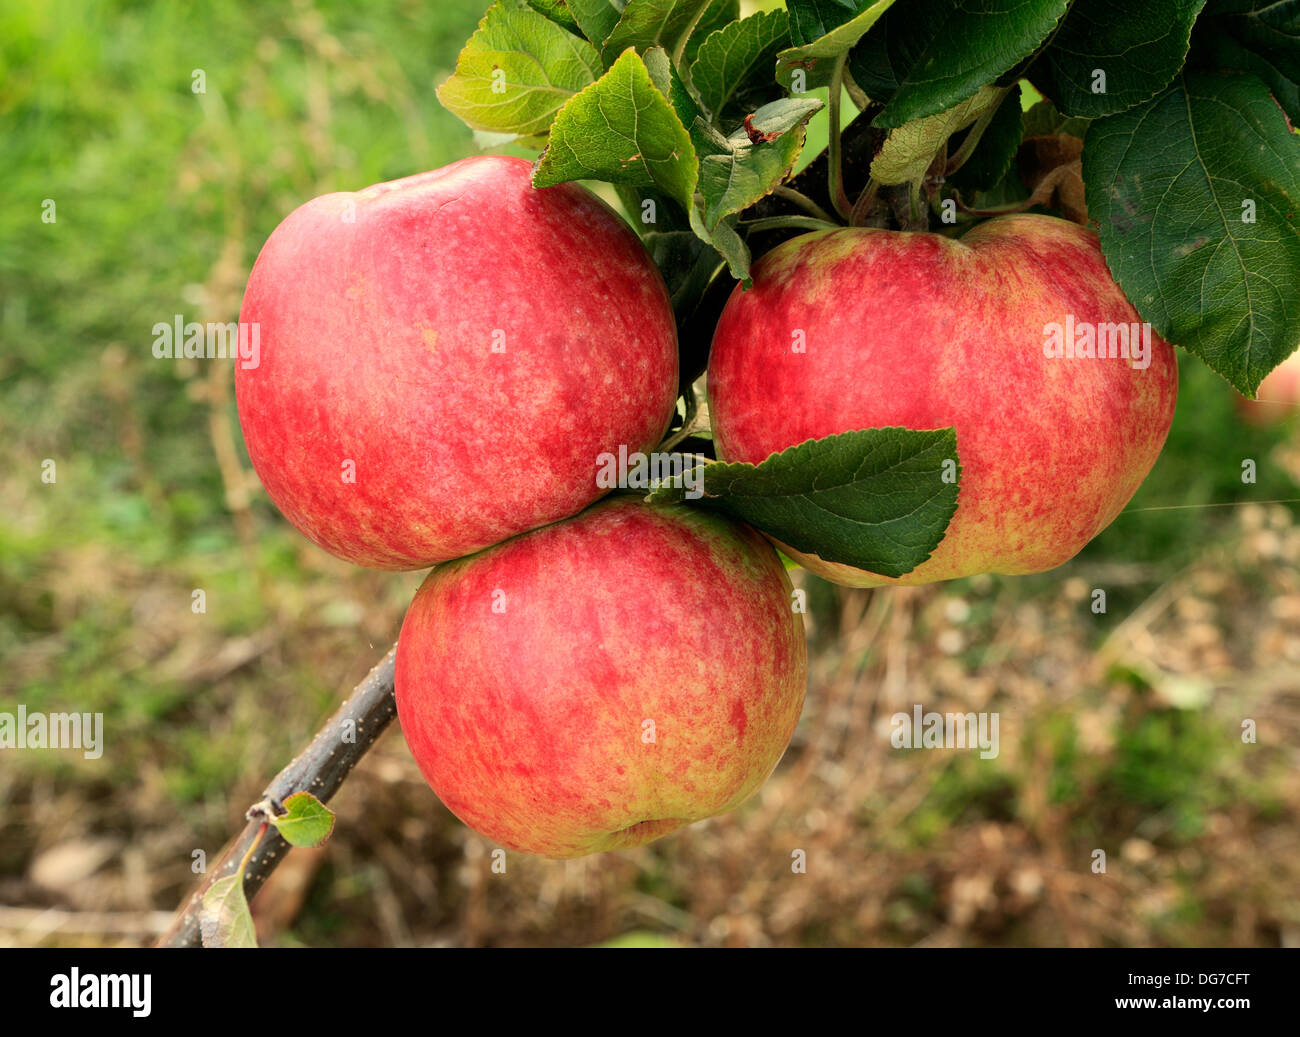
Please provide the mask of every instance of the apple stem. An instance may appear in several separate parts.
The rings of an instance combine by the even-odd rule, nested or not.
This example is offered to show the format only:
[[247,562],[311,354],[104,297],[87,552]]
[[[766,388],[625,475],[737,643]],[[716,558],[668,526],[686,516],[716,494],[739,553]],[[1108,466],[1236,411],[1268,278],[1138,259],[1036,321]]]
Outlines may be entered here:
[[830,85],[829,102],[829,138],[828,153],[829,193],[833,206],[842,218],[847,221],[851,218],[852,207],[847,197],[843,183],[841,136],[841,96],[843,92],[843,79],[847,52],[843,52],[835,61]]
[[260,844],[269,826],[269,822],[264,820],[260,824],[255,836],[241,859],[235,873],[242,875],[245,873],[249,861],[257,848]]
[[922,184],[910,184],[908,195],[909,214],[910,218],[908,224],[902,228],[908,230],[928,230],[929,216],[929,211],[922,198]]
[[836,222],[834,217],[814,201],[806,195],[792,188],[784,186],[779,186],[774,189],[773,194],[799,207],[813,217],[832,224]]
[[1042,202],[1038,199],[1032,196],[1024,201],[1009,203],[999,206],[978,209],[965,204],[955,191],[953,197],[959,210],[968,214],[982,217],[1012,214],[1024,212],[1033,206]]
[[748,231],[758,231],[791,228],[796,228],[818,230],[836,230],[843,229],[843,225],[838,223],[826,221],[809,216],[785,215],[786,216],[768,217],[738,221],[737,226]]
[[869,177],[868,181],[853,206],[850,217],[850,226],[858,227],[863,225],[876,198],[880,184],[874,177]]
[[669,453],[681,442],[697,431],[707,427],[707,421],[701,413],[699,397],[693,384],[686,387],[682,397],[685,404],[682,427],[665,438],[656,448],[657,452]]
[[873,103],[855,82],[850,72],[846,69],[843,74],[843,83],[851,101],[860,112],[865,112]]

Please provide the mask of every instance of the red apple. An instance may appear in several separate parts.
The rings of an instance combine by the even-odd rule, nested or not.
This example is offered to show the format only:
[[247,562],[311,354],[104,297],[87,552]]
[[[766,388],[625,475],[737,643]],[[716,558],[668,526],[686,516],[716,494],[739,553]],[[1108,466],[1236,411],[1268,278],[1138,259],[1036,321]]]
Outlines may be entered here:
[[773,549],[753,530],[712,513],[615,496],[574,517],[432,570],[412,603],[400,634],[396,663],[396,699],[402,731],[423,774],[449,809],[470,826],[507,848],[560,858],[637,846],[694,821],[733,810],[762,784],[784,752],[799,716],[806,688],[807,660],[801,617],[793,611],[790,580]]
[[[1145,363],[1121,355],[1118,328],[1141,320],[1108,273],[1095,234],[1073,223],[1040,215],[1017,215],[985,221],[957,240],[935,234],[853,229],[811,233],[786,242],[763,257],[753,269],[753,289],[734,291],[716,327],[707,384],[715,441],[725,460],[755,463],[805,440],[870,427],[954,428],[962,471],[957,509],[943,541],[927,562],[897,580],[790,551],[790,555],[829,580],[849,585],[918,584],[984,572],[1023,574],[1051,569],[1072,557],[1120,512],[1150,470],[1166,439],[1176,401],[1177,369],[1172,347],[1151,332]],[[1046,355],[1076,344],[1085,352],[1088,326],[1095,351],[1100,332],[1107,357]]]
[[323,195],[292,212],[271,235],[255,264],[244,297],[241,320],[259,325],[260,363],[247,369],[236,363],[237,408],[252,463],[271,497],[288,519],[316,543],[342,558],[379,569],[411,569],[458,557],[577,512],[604,493],[596,484],[596,457],[605,452],[648,450],[658,442],[669,422],[677,391],[675,322],[662,278],[633,231],[605,204],[577,184],[534,190],[527,161],[503,157],[473,157],[430,172],[356,191]]
[[1290,418],[1300,404],[1300,352],[1294,352],[1265,377],[1259,386],[1253,401],[1235,392],[1235,401],[1238,412],[1244,420],[1253,425],[1262,426],[1276,425]]

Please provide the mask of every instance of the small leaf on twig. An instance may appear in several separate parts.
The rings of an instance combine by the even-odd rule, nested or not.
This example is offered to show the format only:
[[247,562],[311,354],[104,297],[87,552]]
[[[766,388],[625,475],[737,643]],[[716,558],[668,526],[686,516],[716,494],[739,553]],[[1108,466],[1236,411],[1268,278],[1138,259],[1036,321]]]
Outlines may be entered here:
[[320,845],[328,839],[332,832],[335,821],[334,813],[310,793],[300,792],[289,796],[284,802],[287,813],[281,816],[269,819],[282,837],[293,846],[312,847]]
[[204,894],[199,924],[202,943],[205,948],[256,948],[257,944],[251,913],[243,888],[244,872],[242,866],[236,873],[216,880]]

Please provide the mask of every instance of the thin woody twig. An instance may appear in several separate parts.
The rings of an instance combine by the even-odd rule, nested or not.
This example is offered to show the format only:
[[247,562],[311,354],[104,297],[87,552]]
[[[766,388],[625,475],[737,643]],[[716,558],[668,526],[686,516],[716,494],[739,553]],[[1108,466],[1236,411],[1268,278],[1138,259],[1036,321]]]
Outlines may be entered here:
[[[295,792],[309,792],[325,803],[335,794],[348,774],[395,717],[394,680],[395,646],[384,657],[355,688],[352,694],[299,755],[271,781],[263,796],[279,803]],[[158,947],[201,947],[200,912],[203,895],[216,880],[235,872],[265,823],[263,816],[250,820],[176,914],[168,930],[158,939]],[[270,829],[247,863],[244,880],[244,893],[250,901],[290,848],[277,831]]]

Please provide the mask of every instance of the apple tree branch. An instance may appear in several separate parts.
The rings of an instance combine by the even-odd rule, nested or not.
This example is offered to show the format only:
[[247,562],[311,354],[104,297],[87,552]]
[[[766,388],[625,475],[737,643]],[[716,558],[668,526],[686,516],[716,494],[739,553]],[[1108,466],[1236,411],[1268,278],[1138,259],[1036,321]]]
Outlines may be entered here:
[[[325,803],[331,798],[357,763],[397,715],[394,693],[395,645],[373,668],[301,753],[268,784],[263,796],[279,804],[294,792],[309,792]],[[217,864],[209,869],[193,893],[178,910],[168,930],[157,941],[159,947],[200,947],[200,910],[204,894],[215,881],[235,872],[266,821],[253,818],[226,848]],[[273,828],[267,831],[245,869],[244,892],[250,901],[290,847]]]

